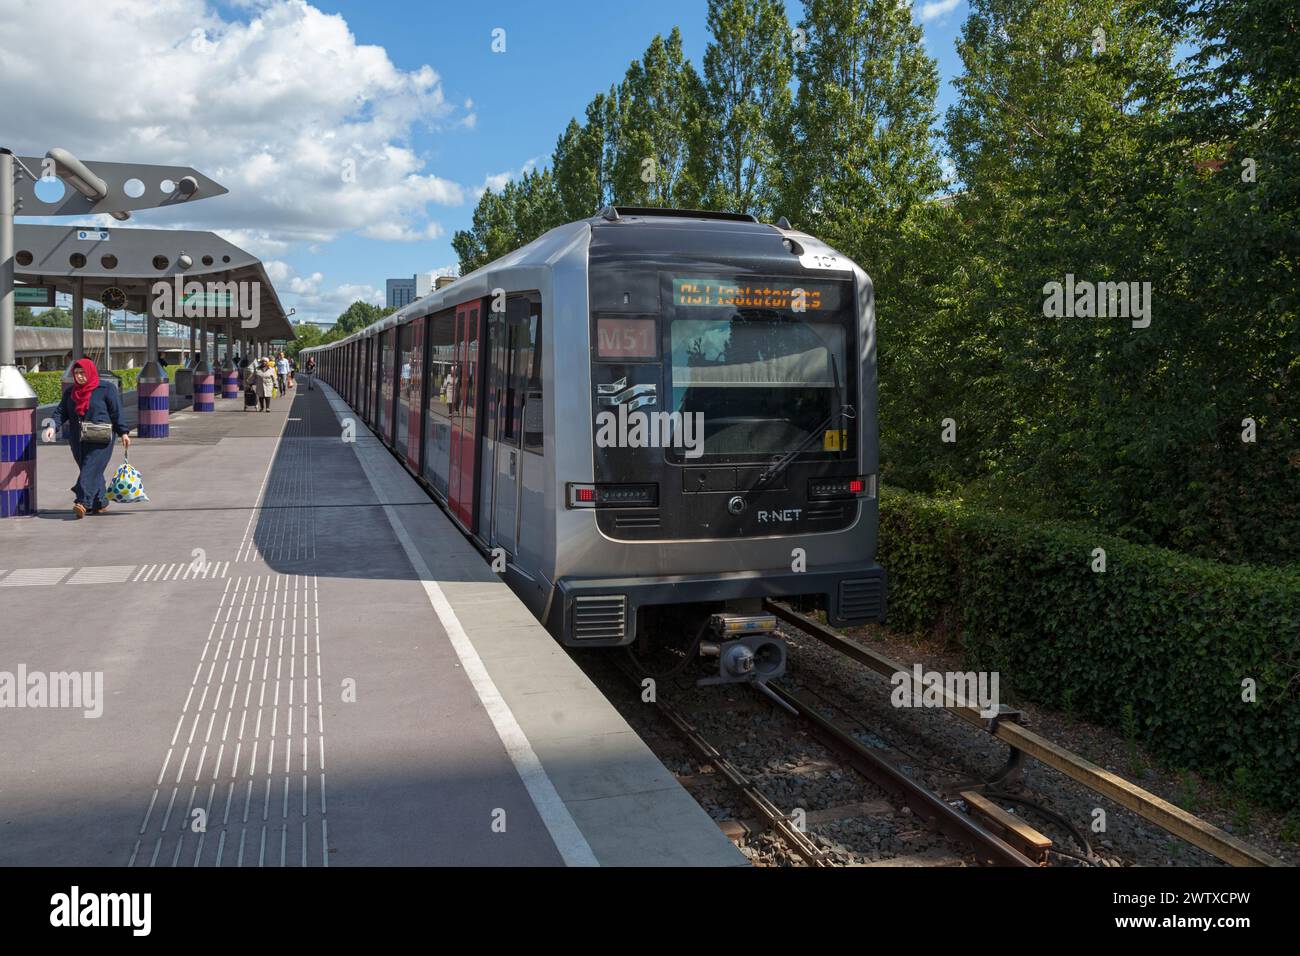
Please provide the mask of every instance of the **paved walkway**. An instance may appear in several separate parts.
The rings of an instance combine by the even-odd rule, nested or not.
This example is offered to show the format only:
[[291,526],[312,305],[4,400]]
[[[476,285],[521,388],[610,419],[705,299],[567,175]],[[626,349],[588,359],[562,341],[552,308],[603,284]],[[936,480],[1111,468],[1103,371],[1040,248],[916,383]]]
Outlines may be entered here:
[[218,401],[216,414],[174,413],[171,439],[134,442],[131,453],[151,501],[76,521],[70,511],[74,466],[64,444],[39,448],[39,517],[0,523],[0,705],[5,676],[81,673],[88,692],[102,679],[102,694],[75,707],[0,707],[0,865],[340,865],[676,863],[739,864],[741,857],[438,510],[363,427],[356,443],[341,441],[343,405],[321,388],[276,401],[272,414],[242,411],[242,401]]

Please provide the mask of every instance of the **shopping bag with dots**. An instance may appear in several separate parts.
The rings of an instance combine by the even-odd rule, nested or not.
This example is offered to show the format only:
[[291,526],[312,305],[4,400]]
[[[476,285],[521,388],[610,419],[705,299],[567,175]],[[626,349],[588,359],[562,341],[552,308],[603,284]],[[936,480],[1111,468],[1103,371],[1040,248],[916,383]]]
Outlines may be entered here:
[[124,503],[141,502],[149,500],[144,491],[142,477],[139,471],[129,464],[128,458],[117,470],[108,484],[107,491],[107,496],[111,501]]

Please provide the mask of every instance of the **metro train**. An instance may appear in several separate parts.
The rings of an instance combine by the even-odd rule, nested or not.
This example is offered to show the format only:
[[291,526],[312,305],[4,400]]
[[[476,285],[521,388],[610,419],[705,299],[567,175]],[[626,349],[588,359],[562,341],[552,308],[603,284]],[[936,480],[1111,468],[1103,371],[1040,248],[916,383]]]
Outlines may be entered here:
[[875,329],[872,280],[856,264],[809,234],[743,214],[616,206],[557,228],[338,342],[303,350],[299,363],[314,353],[320,378],[338,391],[502,574],[515,593],[562,644],[577,647],[626,646],[650,653],[663,634],[694,634],[690,652],[718,657],[718,681],[764,680],[784,670],[784,648],[761,604],[765,598],[796,599],[804,609],[821,608],[836,625],[884,620],[886,573],[876,562],[878,437]]

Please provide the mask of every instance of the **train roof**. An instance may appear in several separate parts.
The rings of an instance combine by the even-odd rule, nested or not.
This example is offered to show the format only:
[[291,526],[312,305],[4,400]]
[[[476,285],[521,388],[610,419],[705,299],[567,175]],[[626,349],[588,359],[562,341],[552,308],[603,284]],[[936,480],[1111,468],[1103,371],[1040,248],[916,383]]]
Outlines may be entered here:
[[648,254],[668,248],[684,251],[716,254],[721,246],[742,255],[777,256],[781,241],[793,239],[811,252],[834,251],[806,233],[792,229],[783,218],[776,225],[763,223],[752,215],[728,212],[649,207],[607,206],[592,217],[555,227],[533,241],[461,277],[340,340],[310,349],[341,345],[403,323],[411,319],[439,312],[466,301],[468,287],[481,286],[489,290],[495,286],[486,282],[488,275],[501,269],[550,265],[579,241],[589,242],[595,256]]

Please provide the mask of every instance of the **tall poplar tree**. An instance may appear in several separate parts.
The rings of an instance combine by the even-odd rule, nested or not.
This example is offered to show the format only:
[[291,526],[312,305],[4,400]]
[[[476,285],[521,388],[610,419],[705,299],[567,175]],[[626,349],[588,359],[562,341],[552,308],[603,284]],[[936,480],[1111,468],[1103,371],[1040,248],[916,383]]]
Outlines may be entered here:
[[692,130],[700,122],[704,89],[695,68],[683,57],[681,32],[675,27],[666,40],[657,34],[641,59],[632,62],[612,101],[608,116],[607,138],[613,200],[621,204],[687,208],[699,204],[702,188],[701,158],[692,148]]
[[704,103],[700,120],[692,130],[704,180],[701,199],[710,208],[750,213],[767,220],[775,218],[774,212],[778,145],[791,120],[793,63],[790,26],[780,0],[710,0],[707,23],[713,37],[703,56]]
[[606,161],[609,97],[605,94],[598,94],[585,109],[585,124],[573,119],[557,142],[552,161],[558,195],[565,219],[571,221],[591,216],[611,200],[610,171]]
[[[853,256],[878,280],[892,279],[897,237],[915,208],[940,190],[942,181],[935,141],[937,66],[924,50],[921,28],[912,22],[910,6],[893,0],[807,0],[796,59],[798,90],[780,210],[796,225],[811,230]],[[892,293],[888,287],[880,288],[882,298]]]

